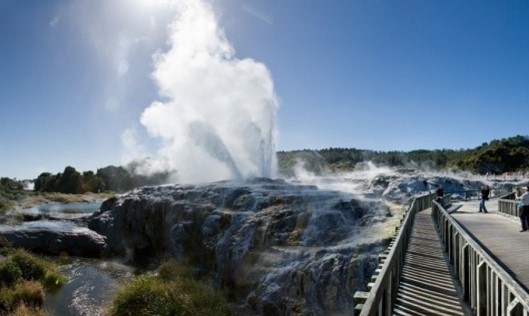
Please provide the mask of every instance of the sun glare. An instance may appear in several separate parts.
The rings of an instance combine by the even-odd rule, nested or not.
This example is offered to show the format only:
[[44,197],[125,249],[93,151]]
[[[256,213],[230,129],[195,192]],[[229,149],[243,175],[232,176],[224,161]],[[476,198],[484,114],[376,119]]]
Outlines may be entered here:
[[169,4],[171,1],[172,0],[135,0],[138,4],[140,6],[149,8],[162,6],[165,5]]

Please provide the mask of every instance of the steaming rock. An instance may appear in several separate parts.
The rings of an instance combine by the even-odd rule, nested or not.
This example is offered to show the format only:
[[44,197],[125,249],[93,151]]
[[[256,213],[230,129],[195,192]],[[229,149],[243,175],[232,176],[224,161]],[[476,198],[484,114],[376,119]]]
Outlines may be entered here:
[[366,281],[376,267],[376,255],[388,245],[383,237],[361,238],[361,231],[369,225],[377,227],[390,213],[381,200],[365,200],[343,192],[318,190],[315,186],[291,185],[283,181],[260,178],[243,183],[221,182],[204,185],[179,185],[141,188],[104,203],[101,209],[90,221],[89,227],[105,236],[112,251],[131,254],[136,260],[169,254],[176,258],[189,258],[200,268],[212,274],[217,284],[228,287],[236,298],[253,314],[273,314],[290,315],[298,313],[320,314],[325,311],[350,312],[354,292],[365,287]]
[[504,181],[484,181],[480,179],[472,178],[465,178],[453,176],[414,174],[400,177],[395,177],[389,181],[382,181],[378,179],[373,182],[378,185],[378,192],[385,186],[382,195],[385,199],[397,202],[401,204],[407,203],[413,196],[422,194],[435,192],[438,186],[442,186],[446,194],[450,193],[455,201],[465,199],[464,192],[469,191],[473,192],[473,196],[476,197],[478,192],[483,185],[488,185],[494,190],[495,196],[511,190],[517,184]]
[[[353,293],[363,288],[377,265],[375,256],[387,247],[381,225],[390,214],[383,199],[405,204],[413,195],[433,192],[438,185],[443,185],[446,192],[478,189],[485,183],[481,180],[435,174],[426,175],[410,172],[404,174],[390,172],[314,179],[314,185],[293,185],[281,180],[258,178],[243,183],[221,182],[203,185],[184,185],[144,187],[104,202],[100,211],[91,218],[88,226],[106,237],[111,251],[130,255],[132,259],[159,257],[169,254],[174,257],[190,259],[197,267],[213,276],[217,284],[227,287],[243,307],[240,314],[279,315],[337,313],[350,313]],[[494,189],[499,189],[504,183],[486,182]],[[359,194],[344,193],[345,187]]]

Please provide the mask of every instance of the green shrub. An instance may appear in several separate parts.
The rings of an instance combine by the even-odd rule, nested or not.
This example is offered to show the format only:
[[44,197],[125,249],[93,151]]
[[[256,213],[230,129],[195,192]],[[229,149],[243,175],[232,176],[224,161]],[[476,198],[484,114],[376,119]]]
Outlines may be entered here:
[[59,288],[67,282],[67,278],[60,273],[50,262],[32,255],[26,251],[18,248],[13,254],[9,256],[5,262],[11,262],[19,268],[22,274],[22,278],[25,280],[33,280],[41,282],[44,287],[47,291],[53,291]]
[[[5,260],[0,265],[0,315],[18,315],[22,316],[29,315],[36,316],[45,314],[41,309],[44,302],[45,292],[57,289],[67,281],[66,277],[60,274],[52,263],[32,255],[24,250],[9,248],[10,250]],[[0,246],[6,244],[2,243],[5,239],[0,241]]]
[[114,316],[137,315],[216,315],[232,315],[232,311],[222,293],[194,278],[190,268],[173,262],[169,262],[160,265],[158,276],[141,276],[123,286],[115,296],[107,313]]
[[0,235],[0,254],[6,256],[14,251],[11,243],[2,235]]
[[[134,280],[134,282],[128,284],[120,290],[114,299],[109,314],[112,315],[171,315],[169,312],[176,307],[170,306],[175,304],[168,299],[170,290],[165,282],[158,282],[156,277],[148,276],[141,276]],[[167,300],[166,304],[163,303]]]
[[22,272],[20,268],[14,262],[10,261],[5,261],[0,264],[0,285],[1,285],[9,287],[13,285],[19,280],[22,278]]
[[20,249],[14,252],[7,260],[11,261],[17,265],[20,269],[22,273],[22,278],[26,280],[41,280],[44,276],[49,265],[47,262],[30,254],[24,250]]
[[161,264],[158,268],[158,275],[160,279],[168,281],[185,278],[189,279],[193,279],[194,277],[192,269],[188,265],[182,264],[177,263],[173,261],[166,261]]
[[50,292],[54,292],[61,288],[68,280],[66,276],[63,275],[59,272],[54,269],[48,269],[45,274],[43,278],[42,277],[41,282],[45,289]]
[[13,296],[13,292],[10,288],[4,287],[0,287],[0,315],[4,315],[7,311],[11,310],[12,306]]

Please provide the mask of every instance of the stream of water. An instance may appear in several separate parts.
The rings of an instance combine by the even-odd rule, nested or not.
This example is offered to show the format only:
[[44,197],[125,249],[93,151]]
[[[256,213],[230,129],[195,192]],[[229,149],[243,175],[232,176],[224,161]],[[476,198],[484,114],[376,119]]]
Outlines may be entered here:
[[79,258],[48,258],[60,264],[60,271],[68,277],[68,282],[55,293],[48,293],[45,301],[44,308],[48,311],[50,315],[71,316],[95,316],[102,315],[104,309],[111,300],[113,295],[121,282],[132,276],[132,268],[117,262],[93,259]]
[[[62,258],[56,257],[45,257],[58,265],[61,272],[68,277],[68,282],[56,292],[47,294],[44,307],[50,315],[71,316],[95,316],[102,315],[103,311],[107,306],[120,283],[133,275],[133,269],[116,261],[71,257]],[[91,215],[100,208],[101,200],[87,203],[72,203],[64,204],[60,203],[46,204],[33,207],[24,211],[24,213],[35,215],[43,215],[51,220],[41,220],[23,223],[20,228],[30,225],[51,225],[59,226],[63,229],[70,226],[77,227],[75,223],[68,221]]]
[[33,216],[42,215],[56,219],[68,220],[69,219],[75,219],[88,216],[99,210],[102,201],[95,201],[91,202],[67,203],[54,203],[38,205],[23,211],[24,214],[33,215]]

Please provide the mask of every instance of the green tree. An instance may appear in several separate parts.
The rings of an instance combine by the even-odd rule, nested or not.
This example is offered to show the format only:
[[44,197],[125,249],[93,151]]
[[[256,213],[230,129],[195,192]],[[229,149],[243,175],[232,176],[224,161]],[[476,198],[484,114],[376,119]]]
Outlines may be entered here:
[[48,192],[52,192],[56,190],[56,181],[57,177],[48,172],[44,172],[39,175],[35,181],[34,188],[35,191]]
[[58,180],[57,187],[57,192],[76,194],[81,193],[82,182],[82,178],[80,173],[76,171],[75,167],[67,166],[64,171],[62,175]]

